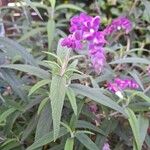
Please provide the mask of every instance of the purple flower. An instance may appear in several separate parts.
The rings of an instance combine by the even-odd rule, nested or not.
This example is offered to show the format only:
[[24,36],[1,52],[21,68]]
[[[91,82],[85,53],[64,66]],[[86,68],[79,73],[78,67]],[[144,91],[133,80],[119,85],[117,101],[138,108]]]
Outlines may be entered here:
[[112,92],[115,93],[119,91],[122,91],[126,89],[138,89],[139,87],[139,85],[132,79],[124,79],[116,78],[115,77],[114,82],[111,82],[107,84],[107,89]]
[[78,37],[76,33],[76,35],[74,34],[70,34],[69,36],[64,38],[62,41],[61,45],[64,46],[68,46],[66,47],[71,48],[75,50],[81,50],[82,48],[82,43],[79,36]]
[[132,27],[132,25],[130,21],[130,20],[125,17],[119,17],[115,19],[114,19],[111,24],[106,27],[103,32],[104,32],[105,35],[109,35],[114,33],[115,32],[119,31],[120,30],[124,30],[126,33],[127,34],[131,31]]
[[[126,33],[128,33],[131,29],[132,26],[130,21],[126,18],[124,17],[120,17],[116,19],[113,20],[111,24],[107,26],[105,30],[101,31],[99,31],[100,21],[100,17],[98,16],[93,17],[86,14],[86,13],[82,13],[79,15],[77,15],[71,18],[70,23],[70,27],[69,32],[70,30],[70,34],[68,37],[64,38],[62,42],[62,46],[67,46],[67,47],[77,51],[83,49],[83,44],[88,47],[89,52],[89,56],[91,59],[91,61],[96,72],[99,73],[102,71],[104,65],[106,60],[105,55],[104,48],[103,48],[107,42],[105,38],[106,38],[106,36],[111,34],[119,30],[125,30]],[[125,85],[123,80],[122,82],[118,81],[120,85],[121,90],[122,89],[126,88],[127,85]],[[132,83],[132,87],[136,87],[137,86]]]
[[105,63],[105,55],[103,47],[99,46],[96,46],[91,44],[89,47],[89,56],[91,59],[92,64],[95,70],[98,74],[101,73],[102,70]]
[[109,82],[108,84],[107,82],[107,89],[112,92],[115,93],[119,91],[120,91],[120,90],[116,83]]
[[103,150],[110,150],[110,147],[108,143],[104,143],[104,145],[102,149]]
[[83,38],[84,40],[91,37],[91,35],[92,37],[94,33],[98,31],[100,23],[100,18],[99,16],[93,17],[90,16],[84,13],[82,13],[78,16],[75,16],[71,18],[71,26],[69,30],[71,34],[72,33],[79,31],[82,31]]

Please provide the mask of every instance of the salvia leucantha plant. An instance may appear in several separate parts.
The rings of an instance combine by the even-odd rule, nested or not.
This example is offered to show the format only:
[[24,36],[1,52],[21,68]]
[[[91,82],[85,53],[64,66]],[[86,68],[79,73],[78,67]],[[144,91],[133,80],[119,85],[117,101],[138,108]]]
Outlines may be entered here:
[[[144,26],[149,27],[150,19],[147,10],[150,5],[149,1],[137,1],[131,2],[127,0],[127,4],[119,1],[113,1],[105,2],[99,1],[89,2],[90,7],[85,3],[78,1],[71,4],[67,1],[62,2],[53,0],[46,0],[41,4],[35,1],[25,0],[26,5],[20,3],[22,7],[12,8],[19,10],[22,15],[26,13],[25,18],[19,18],[11,29],[15,30],[15,37],[12,41],[10,34],[7,38],[7,30],[6,36],[0,37],[0,113],[0,150],[46,150],[111,150],[148,150],[150,147],[150,130],[149,125],[150,111],[150,87],[149,82],[150,78],[149,43],[147,39],[144,42],[144,34],[148,37],[149,28],[143,29]],[[36,22],[31,19],[29,8],[36,13],[41,20]],[[142,26],[136,26],[133,16],[142,20],[136,24],[142,24]],[[128,10],[130,16],[123,14],[119,14],[119,11],[124,11],[124,9]],[[3,15],[6,13],[7,7],[1,9]],[[106,19],[111,13],[113,17],[106,22]],[[121,5],[118,9],[110,6],[116,6]],[[68,19],[70,28],[66,28],[67,24]],[[110,14],[106,17],[107,11],[108,9]],[[96,13],[89,13],[94,9]],[[82,8],[73,4],[79,4]],[[126,6],[131,6],[131,10]],[[83,9],[86,5],[86,11]],[[43,11],[46,16],[42,15]],[[22,28],[19,26],[23,23]],[[139,9],[135,7],[138,5]]]

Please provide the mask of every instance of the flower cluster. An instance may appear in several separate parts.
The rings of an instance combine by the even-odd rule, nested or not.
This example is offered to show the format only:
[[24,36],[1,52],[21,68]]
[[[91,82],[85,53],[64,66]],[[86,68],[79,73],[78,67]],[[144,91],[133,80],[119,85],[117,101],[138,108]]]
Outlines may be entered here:
[[132,25],[130,21],[125,17],[119,17],[115,19],[114,19],[111,24],[107,26],[104,30],[104,32],[106,35],[110,35],[114,33],[115,32],[122,30],[126,32],[127,35],[131,30],[132,29]]
[[107,26],[105,30],[101,31],[99,31],[100,21],[100,16],[92,17],[84,13],[82,13],[78,16],[75,16],[71,18],[70,25],[71,25],[69,31],[70,31],[70,35],[68,37],[64,38],[62,42],[62,46],[66,46],[69,48],[71,48],[76,51],[79,50],[83,50],[83,45],[87,44],[85,45],[87,46],[89,51],[88,53],[94,68],[97,73],[100,73],[105,63],[105,56],[104,47],[107,42],[105,39],[107,35],[109,35],[114,32],[118,30],[120,27],[120,29],[124,29],[126,32],[127,33],[129,32],[131,28],[131,24],[129,20],[128,19],[124,17],[120,17],[120,18],[114,20],[111,25]]
[[130,89],[138,89],[139,87],[139,85],[132,79],[124,79],[116,78],[115,77],[114,82],[111,82],[107,84],[107,86],[108,90],[114,93],[116,93],[116,92],[124,90],[129,88]]

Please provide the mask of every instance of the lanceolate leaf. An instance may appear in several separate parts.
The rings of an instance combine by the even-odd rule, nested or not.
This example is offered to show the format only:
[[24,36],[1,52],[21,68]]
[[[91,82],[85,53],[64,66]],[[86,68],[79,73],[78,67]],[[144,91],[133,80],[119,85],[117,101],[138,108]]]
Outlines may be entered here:
[[31,133],[35,128],[37,123],[37,117],[35,114],[29,122],[28,121],[28,126],[27,127],[23,132],[21,140],[23,142]]
[[47,28],[48,38],[48,47],[49,51],[51,51],[52,45],[53,40],[55,35],[55,21],[52,19],[50,19],[47,24]]
[[60,127],[61,114],[64,102],[65,95],[66,91],[66,81],[65,77],[57,76],[59,75],[54,75],[51,82],[50,93],[51,104],[52,110],[53,125],[54,133],[54,140],[56,140],[58,136]]
[[86,135],[82,133],[78,133],[77,135],[76,133],[76,137],[87,149],[92,150],[99,150],[99,149],[95,143]]
[[117,111],[123,113],[126,117],[126,114],[122,107],[120,107],[117,103],[113,101],[108,97],[103,94],[100,90],[97,89],[99,88],[91,88],[83,85],[77,84],[71,84],[70,86],[77,94],[81,94],[82,95],[90,98],[98,103],[99,103],[106,106],[111,108]]
[[133,58],[135,57],[130,57],[132,58],[124,58],[116,60],[110,63],[111,64],[116,64],[129,63],[135,63],[146,64],[150,64],[150,61],[146,59],[137,57]]
[[0,37],[0,45],[2,45],[1,47],[2,51],[3,51],[5,52],[7,56],[12,57],[12,58],[18,56],[16,55],[21,56],[22,59],[26,61],[24,62],[31,64],[35,66],[37,66],[36,62],[32,55],[22,46],[16,42],[10,39],[5,37],[4,39],[4,37]]
[[74,140],[74,138],[68,138],[65,145],[65,149],[63,150],[73,150]]
[[[52,131],[48,133],[43,136],[35,142],[29,147],[25,150],[35,150],[40,147],[42,147],[42,146],[47,144],[53,141],[55,139],[53,137],[54,131]],[[68,133],[68,131],[63,127],[59,129],[61,130],[60,131],[58,135],[58,138]]]
[[52,120],[51,111],[50,102],[47,102],[47,105],[45,105],[41,112],[39,116],[39,118],[36,130],[35,137],[35,142],[43,136],[49,132],[50,132],[50,129],[52,124]]
[[77,108],[76,99],[74,91],[70,88],[68,86],[67,91],[67,95],[71,104],[72,107],[75,114],[76,116],[77,114]]
[[32,94],[41,87],[45,85],[50,83],[50,80],[46,79],[44,80],[42,80],[38,82],[33,86],[32,87],[30,90],[28,95],[30,96]]
[[0,69],[0,73],[1,72],[3,76],[2,76],[4,81],[6,81],[12,88],[16,95],[18,95],[23,101],[27,101],[27,93],[24,91],[23,86],[24,82],[20,79],[19,79],[15,73],[14,72],[14,71],[7,69]]
[[32,29],[23,35],[18,41],[19,42],[23,41],[27,39],[36,35],[38,33],[47,31],[46,30],[46,28],[44,27],[38,27],[34,29]]
[[137,150],[141,150],[141,147],[140,134],[138,121],[134,113],[131,109],[127,108],[126,111],[127,115],[128,113],[128,118],[130,125],[131,126],[135,141],[137,148]]
[[32,65],[17,64],[11,64],[7,65],[1,65],[0,68],[8,68],[17,70],[28,73],[32,75],[34,75],[40,78],[44,79],[48,79],[50,75],[49,74],[48,72],[38,67],[30,66]]
[[58,6],[57,5],[56,10],[64,9],[68,8],[66,9],[73,9],[79,11],[84,12],[86,11],[81,8],[75,5],[71,4],[62,4]]
[[147,133],[147,130],[149,126],[149,119],[145,117],[141,114],[139,114],[138,122],[139,126],[140,140],[141,144],[140,142],[142,148],[142,146],[144,141]]
[[11,108],[5,111],[1,114],[0,115],[0,123],[6,120],[8,116],[15,112],[17,110],[13,108]]
[[56,0],[49,0],[50,4],[51,2],[51,7],[54,8],[56,3]]
[[92,130],[97,132],[105,136],[105,132],[98,127],[97,127],[90,123],[82,120],[79,120],[77,124],[77,128],[84,128]]

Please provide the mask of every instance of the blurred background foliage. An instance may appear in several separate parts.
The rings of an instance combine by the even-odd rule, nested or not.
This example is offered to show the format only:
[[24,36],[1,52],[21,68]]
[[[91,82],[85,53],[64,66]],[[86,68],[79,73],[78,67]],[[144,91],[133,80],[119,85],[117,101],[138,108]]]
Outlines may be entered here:
[[[107,57],[107,63],[111,62],[124,56],[143,58],[143,62],[139,64],[137,59],[129,64],[115,65],[107,65],[103,74],[97,75],[91,71],[88,58],[79,59],[78,70],[82,71],[88,78],[77,75],[73,76],[72,83],[79,83],[96,88],[100,87],[100,91],[105,93],[109,97],[116,102],[117,97],[105,90],[105,84],[117,75],[123,76],[130,75],[139,83],[143,93],[149,98],[150,94],[149,77],[147,73],[148,63],[147,63],[150,58],[150,0],[57,0],[55,5],[51,5],[50,0],[22,0],[10,1],[0,0],[1,7],[0,8],[0,66],[0,143],[0,150],[24,150],[35,142],[35,145],[41,145],[34,149],[41,150],[59,150],[64,149],[65,143],[69,136],[64,132],[60,138],[56,142],[52,142],[52,120],[50,103],[45,100],[49,91],[49,86],[46,81],[44,85],[34,88],[39,90],[30,96],[28,94],[33,85],[42,79],[47,80],[52,78],[52,70],[49,71],[47,66],[43,63],[43,59],[53,60],[52,56],[48,56],[42,51],[47,51],[55,54],[58,42],[60,38],[64,37],[68,34],[69,22],[71,17],[82,12],[86,12],[90,15],[99,15],[101,18],[101,30],[115,18],[119,16],[126,16],[133,22],[133,30],[129,36],[130,42],[130,52],[125,52],[128,36],[122,35],[116,40],[117,37],[110,39],[111,45],[106,47]],[[76,119],[80,121],[76,124],[76,129],[86,129],[95,133],[95,135],[83,136],[77,136],[77,140],[75,140],[74,149],[79,150],[90,149],[95,150],[93,144],[95,143],[100,150],[106,141],[109,143],[112,150],[133,150],[132,140],[133,136],[131,130],[127,121],[124,117],[115,115],[111,109],[101,105],[97,105],[98,109],[98,114],[94,114],[89,111],[89,107],[92,98],[87,98],[83,96],[76,96],[77,103],[80,114]],[[129,106],[136,114],[141,114],[149,118],[149,113],[150,103],[141,100],[141,97],[135,96],[132,100]],[[70,120],[74,117],[73,112],[67,97],[66,99],[62,115],[62,121],[68,124],[73,124]],[[150,149],[150,130],[145,131],[146,137],[142,149],[146,150]],[[43,105],[43,108],[38,115],[37,111],[41,105]],[[7,5],[13,2],[15,2],[15,5]],[[11,64],[20,64],[17,66],[11,66]],[[147,120],[142,123],[147,125]]]

